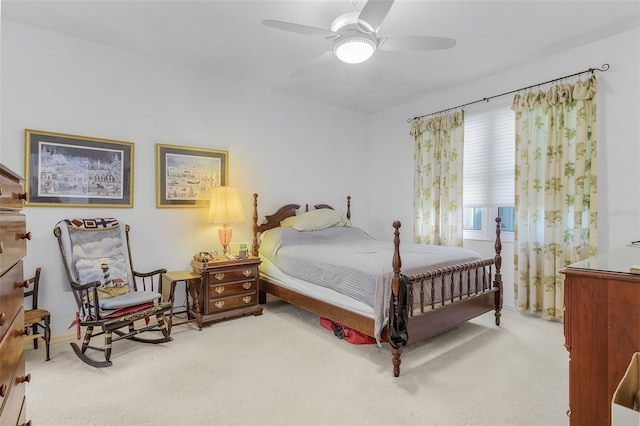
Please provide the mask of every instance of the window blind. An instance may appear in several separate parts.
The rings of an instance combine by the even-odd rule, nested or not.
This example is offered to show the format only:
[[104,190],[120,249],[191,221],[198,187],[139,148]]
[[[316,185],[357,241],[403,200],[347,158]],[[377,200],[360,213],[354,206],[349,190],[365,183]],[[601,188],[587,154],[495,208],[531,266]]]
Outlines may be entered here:
[[465,112],[464,137],[463,200],[464,207],[502,207],[514,205],[515,134],[515,114],[507,105],[493,108],[487,108],[477,112]]

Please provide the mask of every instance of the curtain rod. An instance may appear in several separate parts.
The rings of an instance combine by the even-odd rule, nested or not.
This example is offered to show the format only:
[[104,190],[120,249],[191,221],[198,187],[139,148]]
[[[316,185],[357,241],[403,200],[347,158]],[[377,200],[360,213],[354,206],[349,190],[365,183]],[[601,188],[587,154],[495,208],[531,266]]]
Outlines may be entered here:
[[596,71],[605,72],[611,67],[606,63],[599,68],[590,68],[586,70],[565,76],[553,79],[545,82],[532,85],[518,89],[487,97],[439,111],[407,119],[407,123],[426,117],[450,111],[456,109],[465,107],[474,104],[482,102],[487,102],[492,99],[536,87],[562,80],[568,78],[588,73],[593,73]]

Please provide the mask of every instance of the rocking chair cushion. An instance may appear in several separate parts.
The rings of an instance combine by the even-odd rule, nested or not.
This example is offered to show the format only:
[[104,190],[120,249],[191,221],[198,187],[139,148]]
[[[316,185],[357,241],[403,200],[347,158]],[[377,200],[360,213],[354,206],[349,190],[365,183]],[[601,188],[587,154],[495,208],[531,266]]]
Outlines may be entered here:
[[145,291],[134,291],[121,295],[104,299],[99,297],[99,305],[102,310],[111,310],[124,308],[158,300],[161,298],[161,294],[157,292]]
[[128,314],[144,310],[145,309],[150,308],[154,306],[153,302],[149,302],[144,304],[129,307],[113,311],[104,316],[106,318],[117,317]]

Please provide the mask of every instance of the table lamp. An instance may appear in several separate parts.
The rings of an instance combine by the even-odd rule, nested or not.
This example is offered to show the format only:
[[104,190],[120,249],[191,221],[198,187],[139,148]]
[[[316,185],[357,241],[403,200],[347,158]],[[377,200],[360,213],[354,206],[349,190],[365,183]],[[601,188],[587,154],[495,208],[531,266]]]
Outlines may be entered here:
[[212,192],[209,206],[208,219],[208,223],[217,225],[221,224],[222,226],[218,231],[220,242],[223,248],[223,255],[226,255],[228,246],[231,240],[232,232],[230,225],[232,223],[245,222],[244,214],[237,188],[226,186],[220,186],[214,188]]

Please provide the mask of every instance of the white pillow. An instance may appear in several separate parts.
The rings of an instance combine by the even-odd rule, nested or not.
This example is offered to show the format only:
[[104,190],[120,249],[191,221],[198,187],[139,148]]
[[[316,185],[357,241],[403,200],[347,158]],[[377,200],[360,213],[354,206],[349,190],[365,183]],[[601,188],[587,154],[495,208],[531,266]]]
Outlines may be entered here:
[[284,219],[280,224],[283,227],[290,227],[299,231],[311,231],[323,229],[335,226],[351,226],[350,221],[343,215],[331,209],[317,209]]

